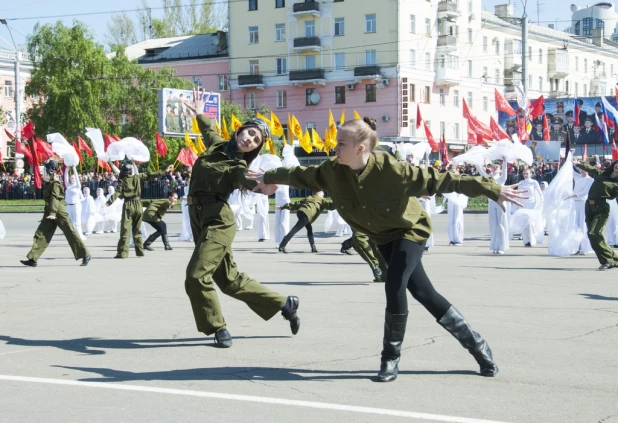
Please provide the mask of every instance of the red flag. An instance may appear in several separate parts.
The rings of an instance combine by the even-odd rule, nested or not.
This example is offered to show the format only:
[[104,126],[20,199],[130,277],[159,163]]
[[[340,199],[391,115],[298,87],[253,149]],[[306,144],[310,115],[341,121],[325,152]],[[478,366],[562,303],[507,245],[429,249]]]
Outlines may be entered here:
[[495,98],[496,110],[501,111],[505,113],[510,117],[516,114],[516,112],[510,105],[501,93],[496,88],[495,91]]
[[109,146],[109,145],[116,141],[115,140],[107,134],[104,134],[104,149],[106,152]]
[[16,139],[15,142],[15,152],[21,154],[22,154],[26,157],[27,157],[30,164],[33,165],[32,155],[31,155],[30,151],[26,148],[24,146],[20,141]]
[[106,162],[102,161],[101,159],[97,159],[98,166],[102,168],[104,170],[108,172],[110,172],[112,171],[110,165]]
[[612,161],[614,161],[618,160],[618,149],[616,146],[615,141],[616,140],[612,139]]
[[615,87],[615,98],[618,105],[618,87]]
[[531,104],[529,113],[532,119],[535,119],[543,113],[544,113],[544,108],[545,100],[543,95],[541,95],[538,99]]
[[588,162],[587,151],[587,144],[584,144],[584,147],[582,157],[582,161],[584,162]]
[[79,159],[80,163],[82,162],[82,158],[81,153],[78,147],[74,141],[73,140],[72,145]]
[[428,141],[431,147],[433,152],[435,152],[439,151],[439,147],[432,134],[430,130],[430,129],[425,122],[423,122],[425,133]]
[[14,135],[9,132],[5,127],[4,130],[7,136],[10,140],[12,140],[16,137]]
[[468,145],[476,145],[478,144],[478,140],[476,135],[469,122],[468,120],[467,130],[468,140]]
[[543,114],[543,118],[542,122],[543,128],[543,141],[548,141],[550,140],[548,123],[547,119],[546,114]]
[[25,140],[28,140],[33,137],[35,133],[34,129],[34,125],[32,122],[28,122],[28,124],[23,127],[21,131],[21,138]]
[[0,151],[0,164],[3,164],[3,158],[1,150]]
[[517,129],[518,137],[521,143],[524,144],[528,139],[529,141],[529,134],[527,128],[527,122],[526,117],[520,117],[519,114],[516,118],[517,124]]
[[[32,140],[30,144],[30,148],[33,159],[32,163],[31,161],[33,176],[33,180],[35,188],[42,189],[42,180],[41,173],[39,169],[39,161],[37,153],[37,149],[35,147],[36,140]],[[34,133],[31,135],[34,136]]]
[[509,135],[503,130],[501,126],[497,123],[493,117],[494,116],[490,116],[490,128],[492,132],[493,138],[493,140],[495,140],[510,139]]
[[82,136],[78,136],[78,143],[79,149],[85,151],[88,156],[91,157],[93,156],[92,150],[91,149],[87,144],[81,137]]
[[160,133],[156,133],[155,136],[156,144],[156,148],[157,152],[161,157],[165,157],[166,153],[167,155],[168,148],[164,140],[159,134]]
[[36,137],[35,137],[33,141],[40,162],[44,162],[56,155],[53,152],[50,144]]
[[111,136],[114,141],[119,141],[121,140],[117,135],[113,135]]
[[421,125],[421,121],[423,121],[420,110],[420,104],[417,104],[417,112],[416,125],[416,129],[419,129]]
[[177,158],[177,161],[187,166],[188,166],[192,167],[197,159],[197,155],[190,149],[189,148],[185,148],[180,151],[180,152]]
[[442,133],[442,138],[440,142],[440,153],[443,165],[446,166],[449,164],[447,146],[444,133],[443,135]]
[[580,106],[577,98],[575,98],[574,101],[574,123],[573,121],[574,126],[580,126],[584,123],[580,122]]
[[475,117],[470,111],[466,101],[464,98],[463,103],[463,117],[468,120],[468,126],[473,128],[472,129],[476,135],[482,137],[478,139],[485,143],[483,140],[491,140],[493,136],[492,131],[488,126],[484,124]]

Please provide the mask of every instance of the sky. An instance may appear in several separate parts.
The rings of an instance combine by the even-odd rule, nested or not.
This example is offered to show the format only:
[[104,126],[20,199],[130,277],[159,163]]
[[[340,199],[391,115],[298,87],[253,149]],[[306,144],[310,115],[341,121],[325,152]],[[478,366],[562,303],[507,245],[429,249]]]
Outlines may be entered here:
[[[11,29],[16,45],[25,44],[28,36],[32,31],[37,22],[46,23],[53,23],[60,19],[70,26],[74,19],[80,20],[88,26],[99,43],[105,44],[104,36],[107,31],[107,25],[112,13],[59,18],[54,16],[60,15],[118,11],[141,8],[141,0],[107,0],[103,2],[88,0],[22,0],[13,2],[5,1],[0,4],[0,18],[10,19],[19,18],[15,20],[9,20],[8,24]],[[562,30],[568,26],[571,14],[569,7],[571,3],[558,0],[539,0],[541,12],[538,17],[545,27],[550,21],[557,21],[557,29]],[[0,25],[0,47],[5,48],[13,48],[8,29],[4,25]],[[493,12],[495,5],[507,3],[509,0],[482,0],[483,9]],[[533,24],[537,19],[537,1],[529,0],[528,5],[528,14]],[[515,11],[516,16],[521,16],[522,9],[521,0],[514,1]],[[162,0],[148,0],[149,5],[154,8],[162,4]],[[153,9],[152,16],[157,17],[160,12]],[[576,2],[582,7],[587,3]],[[40,19],[30,19],[35,17]]]

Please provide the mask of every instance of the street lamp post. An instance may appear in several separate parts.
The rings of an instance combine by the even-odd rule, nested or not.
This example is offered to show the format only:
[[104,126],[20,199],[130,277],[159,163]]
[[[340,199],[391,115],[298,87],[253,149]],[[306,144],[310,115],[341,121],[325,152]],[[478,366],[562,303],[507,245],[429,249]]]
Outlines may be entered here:
[[21,107],[20,84],[20,64],[21,54],[18,50],[14,41],[11,30],[7,23],[6,19],[0,19],[0,23],[6,26],[8,30],[12,40],[15,53],[15,66],[14,68],[15,74],[14,78],[15,82],[15,99],[14,97],[15,105],[15,122],[16,126],[15,133],[15,137],[20,140],[20,119]]

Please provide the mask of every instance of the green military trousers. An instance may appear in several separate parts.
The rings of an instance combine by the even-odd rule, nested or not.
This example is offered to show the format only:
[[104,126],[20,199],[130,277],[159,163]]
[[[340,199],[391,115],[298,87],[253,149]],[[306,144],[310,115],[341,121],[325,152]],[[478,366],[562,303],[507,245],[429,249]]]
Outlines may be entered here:
[[87,248],[76,231],[68,216],[67,211],[62,208],[58,210],[55,220],[48,219],[44,216],[35,232],[33,245],[26,258],[36,261],[40,258],[48,246],[57,228],[61,229],[65,236],[76,260],[85,258],[90,255]]
[[189,205],[189,213],[193,235],[195,242],[195,249],[186,270],[185,290],[190,300],[198,331],[209,335],[226,326],[214,284],[225,294],[246,303],[248,307],[265,320],[268,320],[283,308],[287,298],[270,290],[255,280],[238,271],[232,255],[231,246],[236,230],[234,215],[228,204],[223,201],[204,205]]
[[371,241],[368,236],[362,233],[355,231],[352,237],[352,246],[357,253],[368,263],[373,271],[378,267],[379,267],[383,274],[383,278],[385,278],[387,269],[387,265],[378,249],[376,244]]
[[600,264],[610,263],[618,266],[618,258],[611,247],[606,243],[603,232],[609,216],[610,208],[609,204],[604,200],[600,200],[594,204],[586,203],[585,214],[586,223],[588,230],[588,236],[591,246],[595,252]]
[[135,250],[137,256],[144,256],[143,242],[140,228],[142,221],[143,208],[140,200],[136,199],[134,200],[126,200],[123,205],[122,214],[120,237],[117,248],[117,254],[123,258],[127,258],[129,254],[130,244],[130,236],[132,230]]

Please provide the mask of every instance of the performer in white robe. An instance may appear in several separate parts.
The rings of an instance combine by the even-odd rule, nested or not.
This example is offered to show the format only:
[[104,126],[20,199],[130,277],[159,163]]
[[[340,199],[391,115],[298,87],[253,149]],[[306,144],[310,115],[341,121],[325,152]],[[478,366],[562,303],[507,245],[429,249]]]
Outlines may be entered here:
[[82,224],[82,202],[84,198],[81,189],[81,185],[78,180],[76,167],[73,167],[73,175],[70,175],[69,168],[67,165],[64,175],[64,180],[66,188],[65,191],[65,200],[67,204],[67,213],[77,233],[83,241],[87,238],[83,235]]
[[618,248],[618,203],[616,199],[607,200],[607,202],[610,206],[610,211],[606,226],[607,240],[608,245],[614,248]]
[[[105,211],[105,227],[104,232],[109,233],[107,232],[116,233],[118,224],[121,219],[123,200],[119,198],[114,201],[111,206],[107,207],[108,210]],[[115,193],[115,189],[111,184],[108,188],[108,194],[106,198],[107,200]]]
[[[508,205],[506,213],[494,200],[488,200],[488,211],[490,235],[490,250],[495,254],[504,254],[509,248],[509,242],[510,236],[509,223],[510,211]],[[496,164],[492,166],[493,176],[494,180],[501,185],[505,185],[508,174],[503,168],[505,165],[505,161],[503,161],[503,166]],[[481,176],[489,176],[482,167],[477,167]]]
[[236,188],[231,194],[228,200],[228,203],[232,209],[234,213],[236,223],[237,231],[243,230],[242,220],[243,206],[242,195],[240,190]]
[[287,209],[281,210],[280,207],[290,203],[289,185],[279,185],[279,186],[275,193],[275,207],[276,205],[275,214],[275,245],[277,248],[290,229],[290,210]]
[[[435,199],[435,194],[431,196],[422,197],[418,197],[418,199],[421,204],[423,208],[427,213],[430,216],[435,213],[436,208]],[[434,230],[431,234],[425,244],[425,252],[435,245],[434,236]]]
[[94,234],[100,234],[104,232],[105,222],[106,224],[105,216],[105,212],[108,208],[105,207],[105,202],[106,204],[107,199],[102,188],[97,188],[96,192],[95,207],[97,215],[96,219],[96,223],[94,229]]
[[[454,193],[444,194],[447,204],[448,228],[449,245],[454,246],[462,245],[464,238],[464,221],[463,210],[467,207],[468,197],[463,194]],[[448,166],[447,170],[456,174],[459,174],[457,168],[451,164]]]
[[241,209],[241,216],[248,222],[244,227],[245,230],[249,230],[253,229],[253,225],[255,216],[255,194],[249,191],[240,195],[242,204]]
[[97,211],[94,199],[90,194],[90,190],[88,187],[84,187],[83,190],[84,199],[82,202],[82,222],[84,233],[84,235],[89,235],[93,232],[96,222]]
[[532,170],[526,169],[523,174],[525,179],[520,183],[518,190],[527,191],[528,198],[522,198],[520,202],[523,206],[514,213],[512,217],[512,230],[519,233],[521,230],[524,246],[528,247],[532,247],[543,242],[544,226],[542,211],[543,207],[543,194],[537,181],[532,178]]
[[588,175],[588,173],[583,170],[579,169],[579,173],[575,172],[574,175],[575,182],[573,191],[575,196],[574,199],[575,218],[577,229],[582,232],[583,236],[579,246],[578,254],[582,255],[594,253],[594,251],[591,246],[587,234],[587,226],[585,220],[585,207],[589,191],[594,179]]
[[181,228],[181,232],[178,239],[180,241],[194,241],[190,223],[190,219],[188,207],[187,198],[189,190],[190,178],[187,178],[186,185],[184,188],[184,195],[181,200],[182,218]]
[[270,233],[268,213],[269,213],[269,200],[268,196],[260,193],[255,193],[255,199],[257,212],[257,216],[256,220],[258,240],[260,242],[270,239]]

